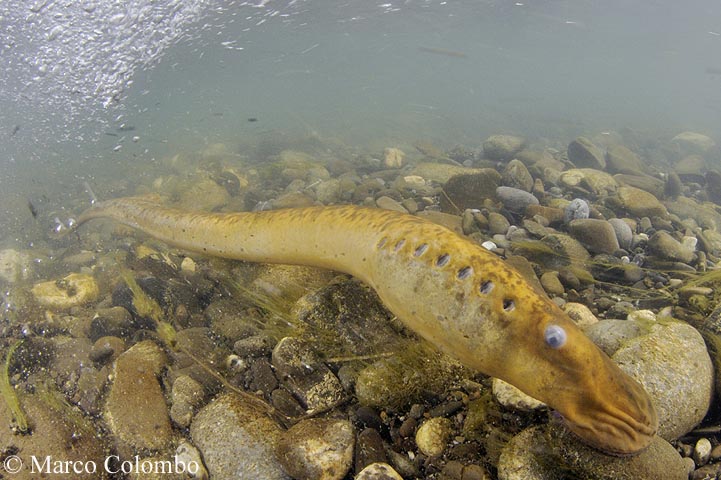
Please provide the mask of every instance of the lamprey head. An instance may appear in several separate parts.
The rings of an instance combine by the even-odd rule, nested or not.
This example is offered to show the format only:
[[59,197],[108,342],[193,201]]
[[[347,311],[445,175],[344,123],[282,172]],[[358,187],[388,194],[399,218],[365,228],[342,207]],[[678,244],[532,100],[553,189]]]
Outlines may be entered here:
[[539,298],[530,301],[531,311],[525,310],[523,300],[516,301],[518,308],[509,315],[529,315],[535,320],[529,324],[531,331],[514,327],[523,323],[510,321],[508,327],[518,349],[506,357],[510,363],[499,376],[537,399],[541,400],[561,414],[569,429],[587,444],[609,454],[626,455],[637,453],[648,446],[656,432],[658,420],[655,408],[650,397],[641,384],[625,373],[604,353],[554,304]]

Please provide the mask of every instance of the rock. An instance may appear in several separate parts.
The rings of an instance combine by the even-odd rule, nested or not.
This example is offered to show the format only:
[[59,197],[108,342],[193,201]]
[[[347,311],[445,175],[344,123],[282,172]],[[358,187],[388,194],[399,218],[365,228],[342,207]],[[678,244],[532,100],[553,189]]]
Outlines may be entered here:
[[566,427],[554,422],[547,426],[536,426],[526,429],[516,436],[503,448],[498,464],[498,480],[545,480],[563,478],[582,478],[586,480],[634,480],[647,479],[686,480],[688,476],[681,457],[669,443],[656,436],[647,449],[634,456],[620,457],[605,454],[583,444]]
[[622,208],[623,208],[632,215],[639,217],[666,216],[667,212],[666,209],[655,196],[643,190],[629,186],[623,186],[618,188],[617,193],[617,197]]
[[483,153],[484,157],[493,160],[506,161],[512,159],[514,155],[524,147],[526,142],[522,137],[511,135],[492,135],[483,142]]
[[[483,172],[486,170],[496,171],[493,169],[488,169],[468,168],[450,164],[427,162],[422,162],[415,166],[410,172],[411,175],[416,175],[421,177],[428,181],[444,184],[457,175],[472,175]],[[498,174],[498,181],[500,181],[500,174]]]
[[562,283],[560,282],[558,272],[553,271],[549,271],[542,274],[540,278],[540,282],[547,294],[551,295],[560,296],[564,294],[565,290]]
[[709,200],[717,204],[721,204],[721,173],[715,170],[711,170],[706,173],[705,177],[706,183],[705,187]]
[[[354,465],[354,469],[357,473],[367,466],[373,463],[383,463],[388,461],[383,440],[379,432],[374,428],[366,428],[359,433],[357,437],[355,461]],[[403,431],[403,423],[399,429],[400,435],[406,438],[413,434],[413,430],[409,433]],[[415,424],[415,419],[409,417],[404,422],[404,424],[409,421]],[[382,424],[379,417],[379,425]]]
[[[442,394],[451,380],[461,375],[464,370],[458,363],[435,351],[409,351],[407,347],[403,355],[380,359],[360,372],[356,381],[355,392],[359,403],[366,406],[386,408],[390,406],[399,408],[420,399],[422,394]],[[418,355],[425,357],[423,361],[418,361]]]
[[230,201],[231,197],[227,190],[210,178],[203,178],[191,184],[189,188],[183,189],[180,194],[180,198],[177,205],[178,208],[184,210],[195,210],[212,211],[224,206]]
[[526,394],[514,386],[504,381],[497,378],[493,378],[492,383],[492,392],[494,397],[499,403],[505,407],[515,411],[519,411],[530,412],[545,407],[544,403]]
[[698,225],[705,229],[714,230],[721,229],[721,215],[716,210],[714,205],[709,203],[699,203],[693,199],[684,196],[680,196],[675,200],[670,202],[666,202],[669,212],[681,218],[691,219],[695,220]]
[[109,363],[116,360],[125,350],[125,343],[121,338],[114,336],[104,336],[95,341],[88,357],[95,362],[100,363]]
[[28,275],[30,267],[30,257],[26,254],[13,249],[4,249],[0,251],[0,280],[10,283],[26,279]]
[[695,257],[695,249],[686,244],[684,244],[675,239],[672,235],[665,231],[660,230],[648,239],[648,246],[649,252],[663,259],[682,262],[683,263],[690,263]]
[[565,207],[563,215],[563,221],[567,224],[573,220],[580,219],[588,219],[590,214],[590,207],[587,201],[579,198],[575,198]]
[[430,210],[425,210],[417,213],[418,217],[424,218],[449,229],[460,235],[463,235],[462,216]]
[[533,189],[534,182],[533,178],[524,164],[519,159],[512,159],[506,166],[502,174],[502,178],[501,179],[502,185],[515,188],[529,192]]
[[343,389],[338,379],[309,346],[294,337],[285,337],[278,342],[272,353],[272,362],[278,377],[286,388],[291,391],[307,410],[321,410],[335,405],[343,396]]
[[240,478],[276,480],[285,480],[289,478],[283,471],[274,454],[275,446],[282,432],[281,427],[270,418],[265,411],[251,404],[245,399],[235,394],[223,394],[201,409],[194,418],[190,428],[190,433],[193,442],[201,451],[207,468],[214,480],[228,480]]
[[437,456],[442,454],[446,447],[453,433],[451,420],[443,417],[435,417],[427,420],[418,428],[415,438],[416,443],[420,451],[427,456]]
[[355,476],[355,480],[403,480],[403,478],[389,465],[385,463],[374,463],[367,466]]
[[679,161],[678,161],[674,167],[675,172],[683,181],[700,183],[703,181],[704,175],[708,167],[705,158],[700,155],[689,155],[684,157]]
[[270,337],[264,334],[259,334],[240,339],[234,343],[233,348],[234,352],[241,357],[258,357],[271,354],[275,341]]
[[528,205],[537,205],[539,202],[537,198],[530,193],[522,190],[510,187],[501,186],[496,189],[496,194],[501,201],[508,210],[515,213],[523,213]]
[[642,332],[642,328],[637,322],[625,320],[613,319],[606,319],[594,323],[583,328],[584,333],[600,348],[608,355],[611,356],[627,342],[639,336]]
[[182,261],[180,267],[181,271],[185,273],[190,274],[195,273],[197,267],[195,261],[190,257],[185,257]]
[[322,181],[314,188],[317,200],[325,205],[333,204],[339,202],[341,197],[341,185],[339,179],[327,179],[329,180]]
[[99,294],[98,286],[93,276],[87,274],[73,273],[60,280],[43,282],[34,285],[32,289],[32,293],[39,304],[52,310],[66,310],[76,306],[81,306],[96,300]]
[[[209,474],[204,464],[199,450],[187,441],[184,440],[180,442],[175,451],[178,463],[185,465],[185,472],[192,472],[186,475],[190,478],[198,480],[209,480]],[[197,466],[197,471],[195,471]]]
[[388,147],[384,149],[384,163],[385,167],[390,168],[400,168],[403,166],[403,162],[405,155],[403,151],[397,148],[392,147]]
[[504,235],[506,234],[510,226],[510,223],[507,218],[503,215],[499,213],[495,212],[490,212],[488,216],[488,226],[489,232],[493,235],[497,234]]
[[605,220],[587,218],[572,220],[568,226],[570,234],[587,248],[592,253],[604,253],[611,254],[620,248],[613,226]]
[[378,208],[397,211],[403,213],[408,213],[407,209],[404,207],[397,201],[387,196],[380,196],[376,201],[376,205]]
[[612,176],[602,171],[589,168],[579,168],[577,169],[570,169],[565,171],[560,174],[559,181],[564,185],[570,188],[579,187],[585,189],[591,193],[600,196],[606,195],[615,192],[619,185]]
[[539,215],[543,217],[547,220],[549,224],[556,224],[562,222],[564,218],[565,213],[563,209],[546,206],[538,205],[529,205],[526,210],[526,215],[532,217],[536,215]]
[[568,158],[577,168],[589,168],[599,170],[604,170],[606,166],[605,156],[602,150],[584,137],[579,137],[571,142],[568,147]]
[[133,321],[132,315],[125,308],[117,306],[109,308],[99,309],[91,321],[90,328],[88,335],[91,340],[96,341],[102,337],[111,336],[127,338],[134,332],[137,327]]
[[323,287],[299,299],[291,309],[299,324],[308,326],[308,335],[310,339],[327,344],[333,339],[329,348],[355,355],[366,355],[395,348],[401,339],[390,323],[391,316],[374,291],[354,279],[332,283]]
[[712,445],[710,441],[706,438],[700,438],[696,443],[694,447],[693,454],[693,459],[696,465],[699,466],[705,465],[709,461],[711,454],[712,449]]
[[623,370],[641,383],[654,400],[659,418],[659,436],[669,441],[674,440],[692,430],[705,417],[712,399],[714,384],[714,376],[712,364],[703,339],[696,329],[685,323],[674,321],[662,324],[660,323],[645,325],[647,334],[625,342],[612,358]]
[[103,418],[118,442],[122,452],[126,447],[130,451],[146,450],[159,453],[169,446],[173,436],[169,415],[164,395],[157,377],[167,362],[165,354],[161,348],[151,341],[147,340],[135,345],[119,356],[113,368],[113,382],[108,393]]
[[296,480],[340,480],[344,478],[352,465],[355,440],[353,426],[346,420],[338,420],[327,418],[312,418],[299,422],[283,433],[277,441],[275,451],[279,462],[286,473]]
[[687,131],[688,132],[682,132],[671,139],[671,143],[677,148],[678,152],[684,155],[703,154],[707,152],[716,145],[715,141],[709,137],[700,133]]
[[[42,375],[37,377],[31,376],[28,384],[20,383],[15,391],[31,429],[31,434],[20,434],[17,429],[10,427],[17,424],[5,401],[0,401],[0,421],[4,427],[0,429],[0,443],[7,448],[4,458],[3,478],[30,480],[41,478],[90,478],[107,479],[111,477],[101,466],[109,454],[110,447],[107,443],[108,435],[100,434],[97,425],[68,403],[67,398],[55,388],[53,380],[46,376]],[[73,475],[72,465],[86,466],[93,462],[97,465],[97,472],[90,475]],[[65,470],[42,472],[33,467],[35,461],[41,464],[49,458],[50,468],[64,465]],[[29,385],[33,386],[34,394],[27,393]]]
[[459,214],[467,208],[473,208],[477,209],[481,207],[487,199],[496,199],[496,189],[500,184],[501,176],[495,169],[482,169],[472,173],[464,173],[451,177],[444,185],[442,190],[446,193],[440,197],[442,210],[446,212],[455,213]]
[[645,166],[635,153],[622,145],[612,144],[608,146],[606,154],[607,170],[613,173],[621,173],[635,175],[644,172]]
[[596,317],[586,305],[574,302],[569,302],[564,305],[563,310],[571,319],[576,325],[583,329],[595,324],[599,321]]
[[170,411],[170,416],[174,423],[184,428],[189,426],[193,416],[194,409],[199,406],[205,397],[205,389],[201,384],[188,375],[179,375],[172,384],[171,397],[172,403]]
[[[251,284],[251,291],[255,294],[275,300],[276,298],[284,302],[294,302],[304,295],[323,287],[335,277],[336,273],[326,270],[304,266],[288,265],[275,265],[267,264],[259,267],[260,271]],[[240,308],[230,308],[231,314]]]
[[617,218],[613,218],[608,220],[608,222],[613,228],[620,248],[628,250],[630,249],[632,244],[633,238],[633,232],[631,228],[627,222],[621,219]]
[[668,173],[665,183],[664,188],[664,194],[667,199],[675,199],[679,197],[683,192],[683,184],[679,176],[676,172],[673,171]]
[[635,174],[637,175],[621,174],[617,174],[613,176],[619,185],[635,187],[650,193],[656,197],[659,198],[663,197],[664,191],[664,184],[663,180],[647,175]]

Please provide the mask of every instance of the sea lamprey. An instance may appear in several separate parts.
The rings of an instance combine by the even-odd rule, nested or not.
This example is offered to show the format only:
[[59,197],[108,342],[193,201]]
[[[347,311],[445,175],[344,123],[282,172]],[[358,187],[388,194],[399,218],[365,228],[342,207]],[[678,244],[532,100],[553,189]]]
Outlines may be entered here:
[[489,251],[443,227],[420,218],[391,211],[350,206],[316,207],[247,213],[199,213],[167,208],[141,198],[121,198],[97,204],[79,218],[79,224],[104,216],[140,230],[175,247],[204,254],[248,261],[305,265],[335,270],[356,276],[374,288],[386,306],[413,331],[469,367],[504,380],[551,406],[563,416],[569,429],[588,444],[612,454],[633,454],[648,446],[657,429],[657,415],[647,391],[603,354],[554,303],[537,292],[519,273]]

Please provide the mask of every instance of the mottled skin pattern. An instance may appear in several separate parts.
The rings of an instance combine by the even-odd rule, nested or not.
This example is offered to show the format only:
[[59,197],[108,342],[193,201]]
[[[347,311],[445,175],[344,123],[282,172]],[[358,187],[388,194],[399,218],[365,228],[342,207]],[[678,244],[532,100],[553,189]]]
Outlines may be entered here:
[[[657,428],[656,410],[642,386],[623,372],[585,336],[554,303],[537,293],[521,275],[492,253],[445,228],[417,217],[390,211],[349,206],[303,208],[251,213],[190,213],[163,207],[147,200],[130,198],[107,201],[90,209],[80,217],[79,224],[93,218],[108,217],[142,231],[169,244],[189,251],[245,261],[307,265],[345,272],[362,279],[375,289],[387,307],[415,332],[467,366],[506,381],[557,410],[564,417],[570,430],[591,446],[612,454],[633,454],[648,446]],[[549,323],[562,327],[568,336],[565,344],[558,349],[547,345],[543,334]]]

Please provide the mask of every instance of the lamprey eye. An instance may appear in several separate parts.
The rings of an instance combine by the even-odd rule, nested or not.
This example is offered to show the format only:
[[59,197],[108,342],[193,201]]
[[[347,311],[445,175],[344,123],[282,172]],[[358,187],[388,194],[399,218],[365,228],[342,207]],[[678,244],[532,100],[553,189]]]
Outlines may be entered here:
[[561,348],[566,343],[567,339],[567,334],[563,328],[554,324],[552,324],[547,326],[544,332],[544,338],[548,346],[555,349]]
[[414,256],[418,257],[422,255],[426,252],[428,248],[428,244],[425,243],[416,248],[416,249],[414,252]]
[[446,265],[450,260],[450,255],[448,254],[442,254],[437,258],[436,262],[436,266],[442,267]]

